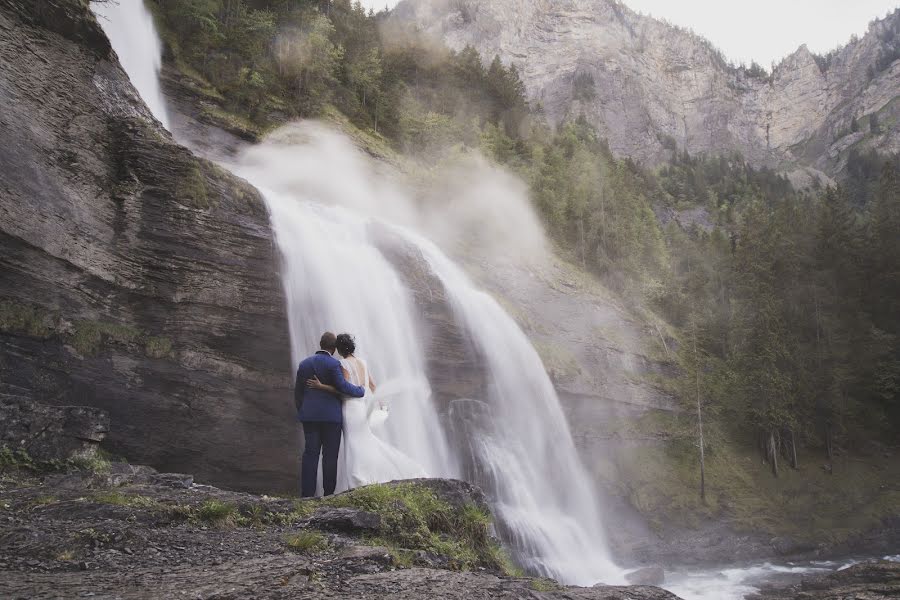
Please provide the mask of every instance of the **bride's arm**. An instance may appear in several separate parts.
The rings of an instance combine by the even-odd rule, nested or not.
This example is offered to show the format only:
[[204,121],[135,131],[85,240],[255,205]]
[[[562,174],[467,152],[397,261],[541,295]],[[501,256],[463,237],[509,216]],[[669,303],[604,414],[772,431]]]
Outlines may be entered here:
[[368,376],[368,385],[371,391],[374,393],[376,392],[376,385],[370,373]]
[[306,381],[306,385],[308,388],[321,390],[330,392],[334,394],[339,394],[338,390],[334,386],[326,384],[321,383],[317,376],[314,376]]

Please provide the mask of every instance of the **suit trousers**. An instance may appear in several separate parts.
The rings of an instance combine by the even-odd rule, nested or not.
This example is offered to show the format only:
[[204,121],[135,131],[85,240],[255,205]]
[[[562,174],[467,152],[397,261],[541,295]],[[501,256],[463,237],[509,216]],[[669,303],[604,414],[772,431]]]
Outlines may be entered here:
[[342,424],[326,422],[303,422],[303,429],[305,441],[301,464],[301,497],[315,497],[319,461],[320,455],[322,460],[324,496],[329,496],[334,494],[337,478],[337,466],[342,434]]

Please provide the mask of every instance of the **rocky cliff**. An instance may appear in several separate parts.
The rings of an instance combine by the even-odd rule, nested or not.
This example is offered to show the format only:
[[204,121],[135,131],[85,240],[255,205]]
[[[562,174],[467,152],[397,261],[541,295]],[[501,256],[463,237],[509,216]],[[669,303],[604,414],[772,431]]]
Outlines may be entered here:
[[276,257],[265,207],[255,190],[176,144],[145,109],[86,4],[76,0],[4,1],[0,2],[0,280],[0,395],[58,405],[88,405],[107,411],[113,429],[106,442],[112,452],[165,469],[193,472],[215,484],[254,489],[293,489],[296,467],[295,436],[292,423],[290,347]]
[[[694,153],[740,152],[755,165],[765,165],[796,175],[801,183],[822,172],[833,175],[842,171],[850,148],[900,152],[900,129],[895,125],[900,114],[900,60],[886,63],[898,43],[900,12],[871,24],[868,33],[827,58],[815,56],[804,46],[785,59],[770,74],[755,74],[729,65],[709,42],[690,32],[633,12],[618,0],[500,0],[486,3],[475,0],[407,0],[397,7],[392,18],[439,37],[452,48],[475,47],[488,62],[496,55],[520,69],[533,103],[541,106],[552,122],[584,114],[609,141],[614,152],[648,163],[660,162],[676,147]],[[878,122],[871,128],[871,115]]]

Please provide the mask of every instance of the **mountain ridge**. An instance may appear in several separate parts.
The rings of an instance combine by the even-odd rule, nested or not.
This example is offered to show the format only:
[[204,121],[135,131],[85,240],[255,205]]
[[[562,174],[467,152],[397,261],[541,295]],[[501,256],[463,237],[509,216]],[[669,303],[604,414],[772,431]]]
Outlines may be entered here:
[[685,29],[635,12],[617,0],[503,0],[486,4],[467,0],[404,0],[394,10],[390,18],[437,37],[456,51],[473,45],[486,61],[496,56],[519,69],[533,105],[539,105],[552,123],[583,115],[608,139],[613,152],[650,164],[662,163],[676,149],[696,153],[718,154],[740,152],[753,166],[774,168],[792,175],[793,182],[806,186],[816,178],[824,181],[843,172],[850,149],[891,153],[900,151],[900,134],[895,124],[900,113],[900,62],[896,58],[900,35],[900,11],[872,22],[866,35],[825,56],[816,56],[804,45],[782,60],[770,74],[731,65],[711,42]]

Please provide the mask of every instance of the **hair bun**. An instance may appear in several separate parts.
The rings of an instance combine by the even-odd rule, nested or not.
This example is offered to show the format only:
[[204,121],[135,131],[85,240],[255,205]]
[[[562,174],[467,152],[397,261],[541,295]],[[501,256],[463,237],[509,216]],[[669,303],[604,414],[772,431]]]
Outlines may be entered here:
[[356,346],[353,336],[348,333],[342,333],[337,336],[336,343],[336,350],[343,356],[348,356],[354,353]]

